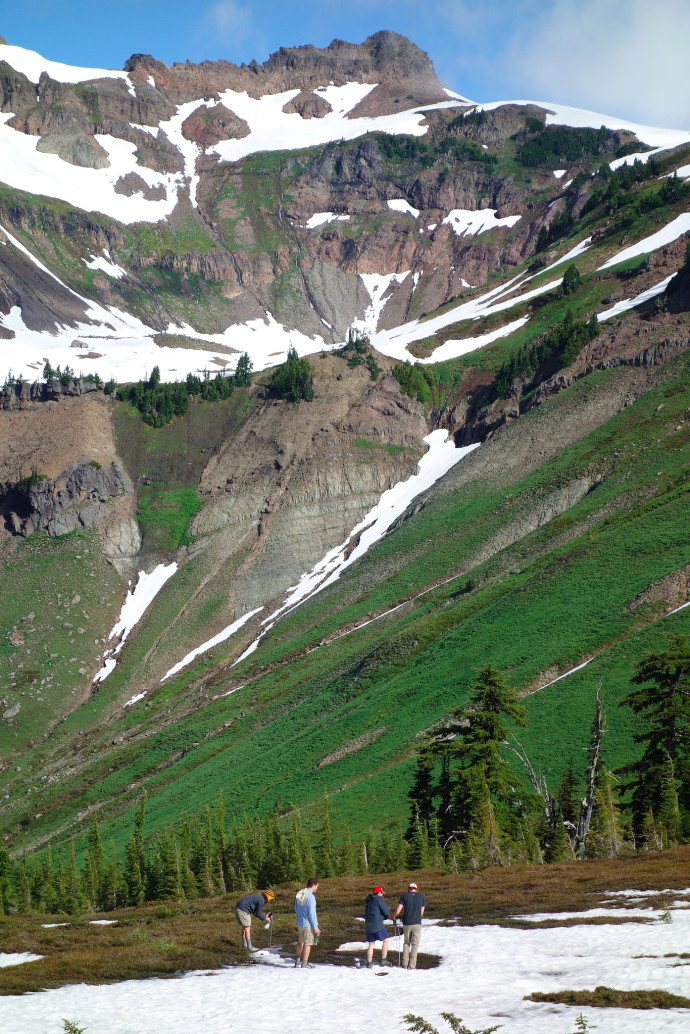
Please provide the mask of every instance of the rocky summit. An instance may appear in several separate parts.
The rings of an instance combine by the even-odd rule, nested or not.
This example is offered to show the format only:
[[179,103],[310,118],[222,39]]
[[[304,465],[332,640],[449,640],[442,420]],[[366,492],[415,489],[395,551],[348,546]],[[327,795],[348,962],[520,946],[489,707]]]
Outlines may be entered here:
[[172,64],[135,53],[120,70],[71,67],[0,42],[0,828],[9,854],[83,849],[95,819],[122,856],[146,788],[152,834],[222,798],[232,817],[301,814],[312,831],[325,797],[356,839],[364,836],[383,805],[390,820],[406,823],[417,749],[468,697],[477,671],[490,664],[506,678],[528,720],[517,746],[551,785],[586,754],[598,693],[606,704],[606,764],[611,770],[639,759],[646,717],[619,705],[642,658],[690,632],[689,468],[690,452],[690,134],[544,102],[475,102],[443,86],[426,54],[400,35],[381,31],[360,44],[282,48],[262,64]]

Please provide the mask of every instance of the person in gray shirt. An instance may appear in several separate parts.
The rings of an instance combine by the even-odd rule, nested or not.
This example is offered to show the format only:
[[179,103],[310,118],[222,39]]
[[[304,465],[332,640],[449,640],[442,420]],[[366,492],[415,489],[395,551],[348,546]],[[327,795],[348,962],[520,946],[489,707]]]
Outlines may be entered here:
[[413,882],[408,885],[408,891],[401,896],[393,917],[395,921],[402,911],[403,932],[404,938],[402,964],[402,968],[415,969],[419,945],[421,940],[422,920],[426,905],[426,897],[418,891],[417,884]]

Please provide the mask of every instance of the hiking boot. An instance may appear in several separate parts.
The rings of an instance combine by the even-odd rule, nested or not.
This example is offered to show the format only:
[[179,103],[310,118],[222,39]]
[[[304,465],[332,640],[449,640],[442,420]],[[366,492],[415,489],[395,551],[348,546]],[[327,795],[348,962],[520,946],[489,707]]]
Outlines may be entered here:
[[302,968],[308,968],[312,969],[316,968],[315,964],[313,964],[309,962],[302,962],[301,965]]
[[389,960],[387,956],[383,956],[380,961],[380,965],[384,967],[388,967],[392,966],[392,962]]

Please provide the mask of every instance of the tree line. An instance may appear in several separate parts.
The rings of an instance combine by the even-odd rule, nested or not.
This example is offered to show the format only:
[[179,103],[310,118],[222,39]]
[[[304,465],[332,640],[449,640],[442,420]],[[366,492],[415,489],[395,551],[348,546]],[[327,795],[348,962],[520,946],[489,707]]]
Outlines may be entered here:
[[[600,690],[597,694],[584,772],[576,773],[571,759],[557,788],[549,787],[546,774],[535,767],[512,729],[526,726],[525,708],[501,674],[490,665],[477,674],[467,707],[451,710],[442,724],[430,734],[418,750],[414,780],[408,796],[411,812],[408,841],[424,830],[440,836],[443,853],[460,869],[518,862],[546,862],[598,856],[609,857],[638,850],[658,850],[690,841],[690,639],[686,636],[669,637],[668,649],[649,653],[638,663],[632,682],[636,688],[620,701],[643,718],[643,729],[635,737],[642,754],[613,773],[606,764],[606,717]],[[516,766],[523,778],[516,778]]]
[[144,789],[123,858],[117,858],[113,842],[105,847],[97,821],[89,829],[83,863],[78,868],[73,841],[66,854],[55,859],[51,851],[14,861],[0,845],[0,912],[64,912],[71,915],[157,900],[197,898],[304,880],[317,870],[322,878],[429,868],[453,871],[519,863],[542,863],[662,849],[690,841],[690,639],[686,636],[670,637],[667,649],[648,653],[635,668],[632,691],[620,703],[644,718],[643,729],[635,736],[641,755],[613,773],[606,763],[606,713],[598,690],[583,771],[570,761],[557,788],[549,787],[546,773],[535,767],[513,730],[526,725],[525,708],[502,674],[489,665],[477,673],[466,707],[451,710],[417,747],[414,775],[407,797],[411,813],[406,831],[392,822],[355,844],[346,825],[335,825],[329,799],[324,799],[316,829],[310,837],[297,808],[284,808],[278,799],[272,813],[263,819],[245,816],[227,823],[222,795],[200,815],[188,816],[147,837],[147,795]]

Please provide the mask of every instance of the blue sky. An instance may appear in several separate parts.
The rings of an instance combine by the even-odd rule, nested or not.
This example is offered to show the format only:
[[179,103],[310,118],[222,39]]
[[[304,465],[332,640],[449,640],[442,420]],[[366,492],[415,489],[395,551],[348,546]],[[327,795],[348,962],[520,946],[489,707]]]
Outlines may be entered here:
[[256,58],[260,62],[279,47],[307,43],[324,46],[336,37],[358,43],[381,27],[404,33],[428,53],[444,83],[475,100],[526,98],[559,101],[652,124],[690,128],[690,77],[687,73],[687,44],[690,37],[690,0],[508,0],[352,0],[338,4],[323,0],[196,0],[117,0],[107,4],[92,0],[33,0],[0,13],[0,32],[11,43],[34,49],[51,58],[73,64],[120,68],[132,52],[150,53],[169,64],[175,61],[225,58],[238,63]]

